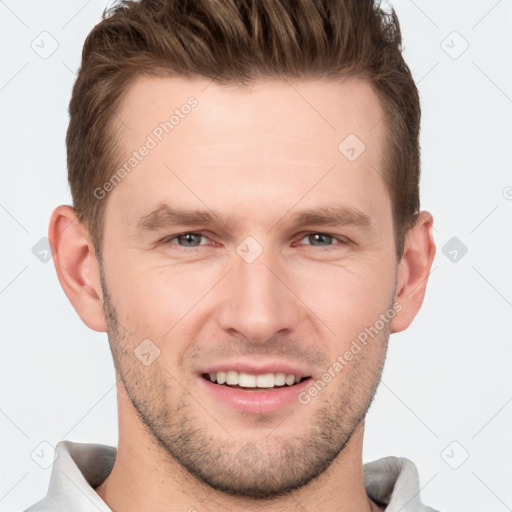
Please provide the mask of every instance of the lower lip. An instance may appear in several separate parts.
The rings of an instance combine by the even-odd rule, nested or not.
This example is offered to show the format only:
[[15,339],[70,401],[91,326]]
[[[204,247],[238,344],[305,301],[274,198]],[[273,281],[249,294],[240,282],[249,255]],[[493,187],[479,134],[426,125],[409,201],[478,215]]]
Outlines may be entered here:
[[278,387],[260,391],[246,391],[224,385],[216,384],[200,376],[199,379],[205,387],[207,392],[215,399],[228,405],[234,409],[242,412],[258,414],[274,412],[279,410],[286,406],[294,403],[298,404],[298,394],[306,389],[310,384],[310,378],[305,379],[299,383],[292,386]]

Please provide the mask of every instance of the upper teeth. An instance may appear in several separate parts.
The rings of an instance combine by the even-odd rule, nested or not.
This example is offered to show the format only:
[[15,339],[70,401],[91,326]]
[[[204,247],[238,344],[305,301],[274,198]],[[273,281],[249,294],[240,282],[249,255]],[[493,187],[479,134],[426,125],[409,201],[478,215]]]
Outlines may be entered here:
[[282,386],[286,385],[290,386],[301,381],[301,377],[292,374],[278,373],[269,373],[256,375],[235,371],[220,371],[215,373],[209,373],[210,380],[219,384],[238,385],[242,387],[248,387],[271,388],[275,386]]

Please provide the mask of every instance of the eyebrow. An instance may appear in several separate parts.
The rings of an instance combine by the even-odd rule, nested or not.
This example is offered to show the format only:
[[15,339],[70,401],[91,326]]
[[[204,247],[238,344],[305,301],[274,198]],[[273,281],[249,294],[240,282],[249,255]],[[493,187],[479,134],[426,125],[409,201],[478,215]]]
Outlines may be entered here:
[[206,210],[179,210],[166,205],[163,205],[144,216],[139,219],[137,223],[137,228],[141,230],[157,230],[166,227],[171,227],[175,225],[187,225],[191,226],[202,225],[213,225],[219,222],[218,217],[213,212]]
[[338,206],[327,206],[318,208],[302,211],[292,215],[292,223],[297,226],[318,225],[333,227],[353,226],[367,230],[373,229],[374,223],[371,217],[354,207]]
[[[352,226],[366,230],[371,230],[374,226],[374,220],[366,214],[354,207],[340,206],[325,206],[317,208],[304,210],[291,215],[291,222],[296,228],[310,225],[332,227]],[[212,226],[226,223],[220,220],[220,215],[211,210],[186,210],[173,208],[167,205],[162,205],[139,219],[136,225],[139,230],[157,230],[178,225],[197,226]],[[284,218],[283,216],[274,226],[281,222]]]

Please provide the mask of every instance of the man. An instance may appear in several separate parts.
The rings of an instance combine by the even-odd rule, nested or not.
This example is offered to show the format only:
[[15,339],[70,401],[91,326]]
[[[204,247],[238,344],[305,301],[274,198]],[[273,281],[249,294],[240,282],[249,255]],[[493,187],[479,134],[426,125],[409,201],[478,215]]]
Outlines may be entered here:
[[144,0],[121,3],[107,12],[85,41],[82,64],[73,92],[67,141],[69,178],[75,206],[59,206],[52,215],[49,231],[59,282],[82,320],[92,329],[107,332],[117,375],[119,430],[118,448],[61,441],[47,496],[30,511],[62,510],[167,511],[429,511],[420,501],[417,471],[411,460],[389,457],[362,466],[363,422],[380,380],[390,334],[407,329],[421,306],[435,250],[430,213],[419,210],[419,103],[417,90],[402,56],[398,21],[368,0],[200,0]]

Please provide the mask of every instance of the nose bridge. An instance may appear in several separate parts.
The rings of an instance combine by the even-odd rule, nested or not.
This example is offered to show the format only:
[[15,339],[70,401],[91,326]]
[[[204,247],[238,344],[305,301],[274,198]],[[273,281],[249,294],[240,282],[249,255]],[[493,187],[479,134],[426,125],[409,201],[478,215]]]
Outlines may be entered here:
[[299,303],[283,283],[286,279],[279,276],[281,266],[277,258],[270,249],[262,250],[256,250],[253,241],[249,240],[246,247],[243,241],[237,248],[237,253],[234,257],[234,265],[229,277],[229,284],[226,289],[220,308],[219,319],[221,326],[224,330],[235,330],[252,341],[265,341],[279,331],[292,328],[297,324],[299,312]]

